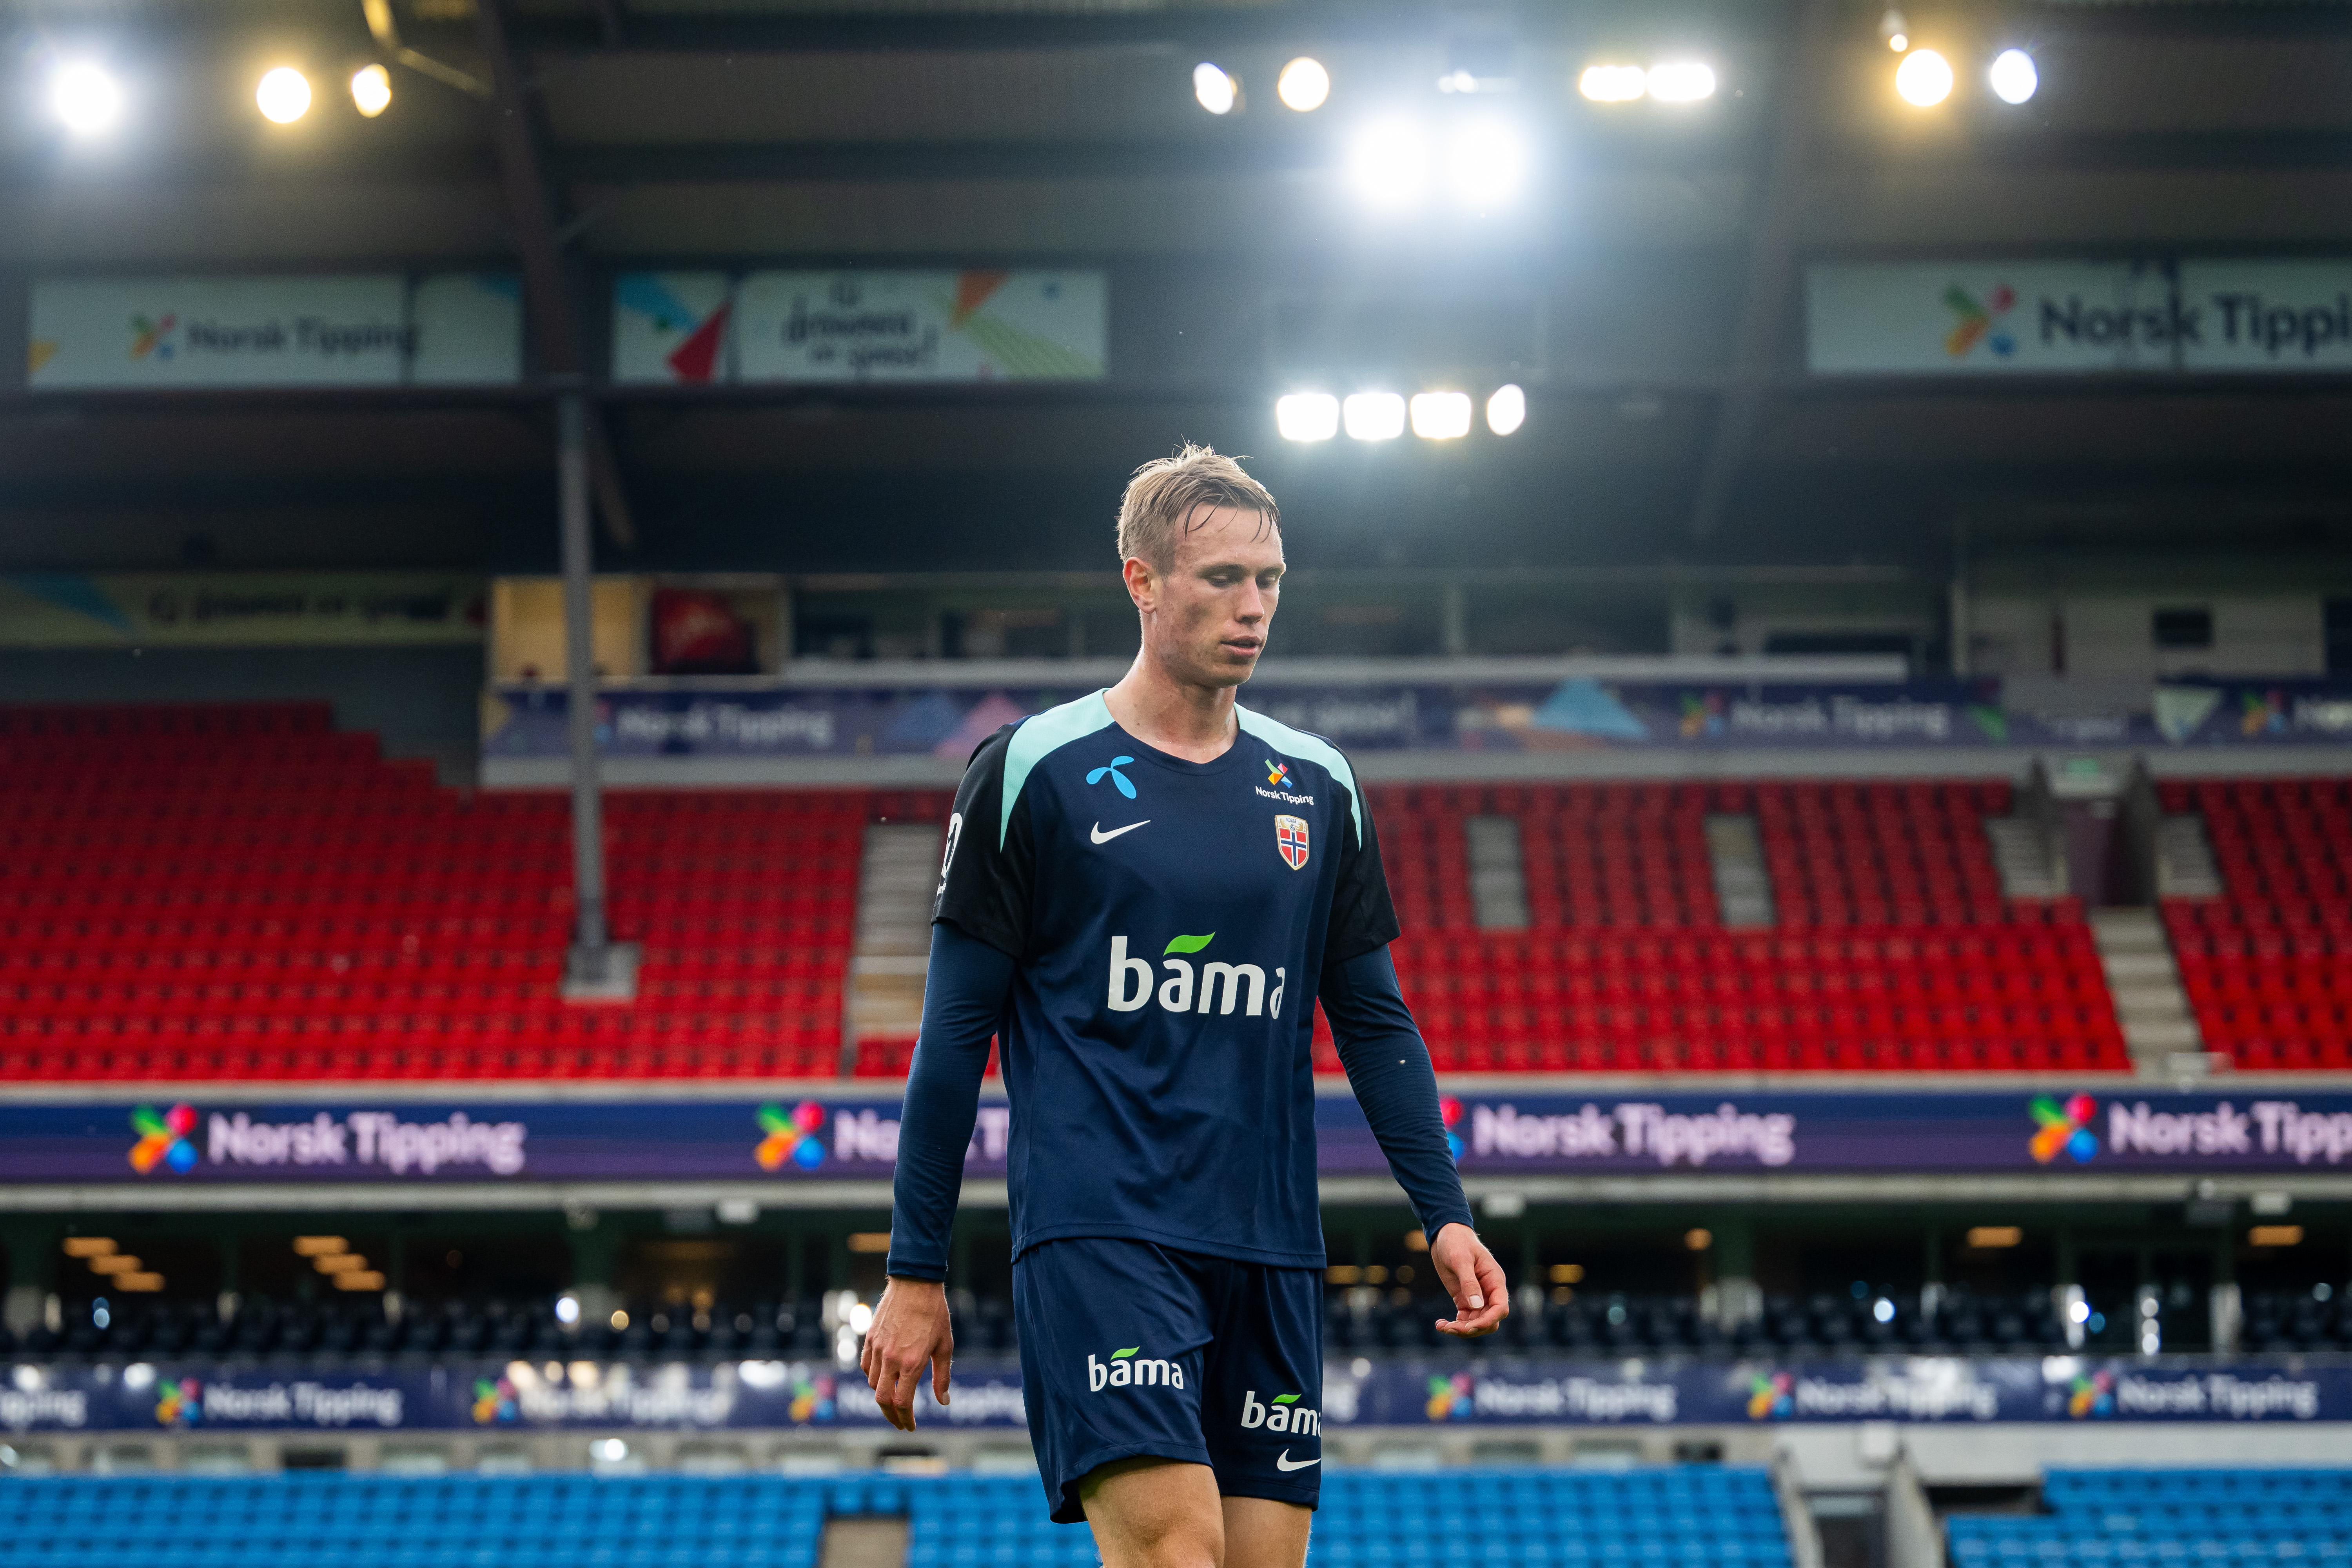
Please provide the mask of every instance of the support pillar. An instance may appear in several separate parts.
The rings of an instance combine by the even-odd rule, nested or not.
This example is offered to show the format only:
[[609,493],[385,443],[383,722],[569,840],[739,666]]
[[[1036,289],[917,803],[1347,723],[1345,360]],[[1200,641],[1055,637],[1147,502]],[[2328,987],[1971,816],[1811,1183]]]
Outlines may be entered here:
[[596,750],[597,679],[593,662],[592,557],[585,397],[573,390],[558,400],[560,509],[563,583],[575,893],[575,931],[569,968],[573,981],[593,985],[605,980],[610,954],[605,909],[600,782]]

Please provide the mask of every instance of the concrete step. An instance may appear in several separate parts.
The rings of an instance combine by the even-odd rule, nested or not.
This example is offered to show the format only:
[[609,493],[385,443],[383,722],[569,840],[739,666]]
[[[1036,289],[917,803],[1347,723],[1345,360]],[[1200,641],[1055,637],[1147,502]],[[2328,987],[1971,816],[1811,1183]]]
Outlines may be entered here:
[[2199,1051],[2202,1047],[2201,1037],[2193,1021],[2184,1017],[2176,1021],[2158,1022],[2132,1019],[2120,1020],[2128,1050],[2134,1058],[2169,1053]]
[[1773,925],[1775,919],[1772,885],[1763,858],[1758,827],[1753,816],[1727,813],[1707,818],[1705,826],[1713,884],[1717,897],[1719,916],[1727,927],[1748,929]]
[[1465,830],[1471,868],[1470,887],[1475,925],[1483,930],[1525,930],[1530,923],[1526,897],[1526,877],[1519,823],[1508,816],[1481,816],[1465,819]]

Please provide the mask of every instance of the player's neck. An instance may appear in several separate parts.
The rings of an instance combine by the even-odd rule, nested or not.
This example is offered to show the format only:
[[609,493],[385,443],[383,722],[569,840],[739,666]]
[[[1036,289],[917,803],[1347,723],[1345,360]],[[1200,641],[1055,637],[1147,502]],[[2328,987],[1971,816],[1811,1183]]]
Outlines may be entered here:
[[1195,763],[1209,763],[1224,754],[1238,739],[1234,687],[1204,685],[1182,679],[1151,658],[1148,649],[1139,653],[1128,673],[1104,694],[1106,704],[1119,725],[1138,740],[1170,755]]

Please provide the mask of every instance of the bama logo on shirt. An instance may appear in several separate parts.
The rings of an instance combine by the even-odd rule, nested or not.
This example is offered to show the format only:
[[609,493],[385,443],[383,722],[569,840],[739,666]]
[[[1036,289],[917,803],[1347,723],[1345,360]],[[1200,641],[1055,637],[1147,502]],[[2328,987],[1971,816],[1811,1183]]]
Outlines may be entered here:
[[1102,1392],[1106,1387],[1165,1386],[1179,1389],[1185,1387],[1181,1364],[1164,1359],[1139,1358],[1139,1346],[1115,1350],[1107,1364],[1089,1352],[1087,1359],[1089,1392]]
[[1197,971],[1190,958],[1172,955],[1199,953],[1216,939],[1214,931],[1204,935],[1179,935],[1167,942],[1159,966],[1169,973],[1160,981],[1150,959],[1129,956],[1129,938],[1124,934],[1111,937],[1107,1007],[1117,1014],[1141,1010],[1156,997],[1161,1008],[1169,1012],[1232,1015],[1239,1005],[1247,1017],[1279,1016],[1286,979],[1285,967],[1274,967],[1270,994],[1266,969],[1256,964],[1209,961]]
[[1263,1428],[1268,1432],[1307,1436],[1319,1436],[1319,1411],[1297,1405],[1301,1395],[1297,1394],[1278,1394],[1262,1403],[1255,1390],[1245,1390],[1239,1425],[1247,1429]]

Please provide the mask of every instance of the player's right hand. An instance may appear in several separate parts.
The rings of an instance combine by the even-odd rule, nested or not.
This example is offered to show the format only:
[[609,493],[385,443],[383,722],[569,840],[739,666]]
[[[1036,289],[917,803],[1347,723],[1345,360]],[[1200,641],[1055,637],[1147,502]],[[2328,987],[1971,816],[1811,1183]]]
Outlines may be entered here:
[[882,1412],[896,1428],[909,1432],[916,1430],[914,1408],[925,1365],[932,1367],[934,1397],[942,1405],[949,1404],[953,1338],[943,1283],[894,1276],[888,1279],[863,1346],[860,1363]]

